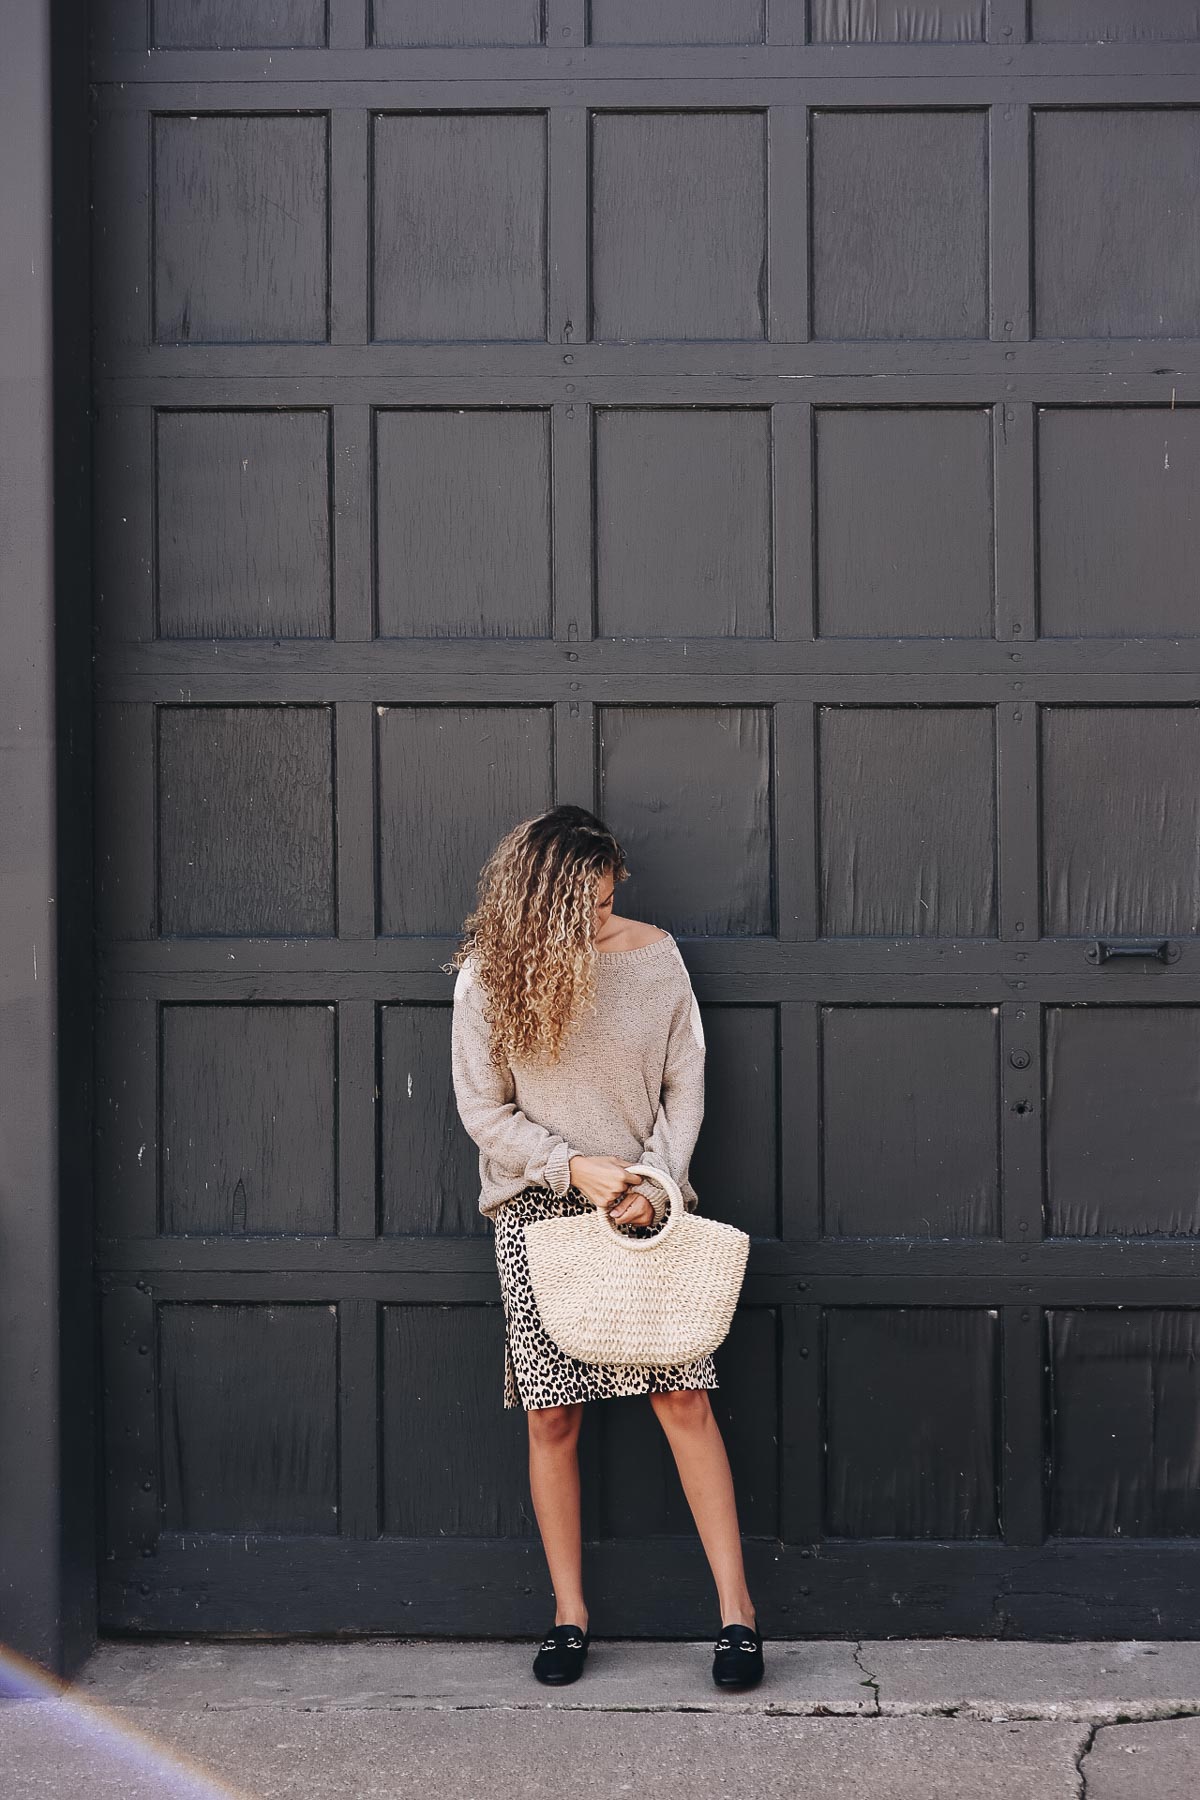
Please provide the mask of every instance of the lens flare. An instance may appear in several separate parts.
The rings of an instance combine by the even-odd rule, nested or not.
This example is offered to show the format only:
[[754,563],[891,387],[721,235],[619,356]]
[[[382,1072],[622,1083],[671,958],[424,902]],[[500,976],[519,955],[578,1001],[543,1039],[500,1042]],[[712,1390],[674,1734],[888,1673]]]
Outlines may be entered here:
[[[46,1796],[46,1755],[53,1756],[55,1736],[61,1737],[65,1762],[77,1757],[81,1739],[103,1761],[88,1768],[88,1777],[102,1793],[123,1791],[100,1781],[101,1774],[116,1778],[120,1770],[133,1771],[155,1784],[152,1791],[175,1800],[255,1800],[248,1792],[223,1784],[201,1766],[81,1693],[8,1646],[0,1644],[0,1764],[8,1784],[16,1772],[9,1763],[13,1747],[9,1727],[17,1724],[19,1702],[53,1703],[47,1715],[38,1714],[39,1725],[50,1719],[50,1729],[38,1738],[36,1784],[29,1792]],[[5,1785],[6,1800],[20,1800],[21,1789]]]

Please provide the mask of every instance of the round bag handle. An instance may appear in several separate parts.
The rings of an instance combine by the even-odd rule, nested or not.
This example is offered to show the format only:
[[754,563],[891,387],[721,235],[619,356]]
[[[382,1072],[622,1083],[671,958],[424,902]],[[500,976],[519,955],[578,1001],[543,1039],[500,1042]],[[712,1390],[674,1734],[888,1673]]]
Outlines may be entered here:
[[668,1198],[668,1210],[661,1228],[650,1238],[635,1238],[628,1235],[610,1218],[608,1209],[600,1209],[609,1229],[623,1248],[632,1251],[645,1251],[657,1248],[676,1226],[686,1210],[685,1203],[679,1186],[669,1174],[646,1164],[626,1165],[627,1171],[649,1179],[666,1193]]

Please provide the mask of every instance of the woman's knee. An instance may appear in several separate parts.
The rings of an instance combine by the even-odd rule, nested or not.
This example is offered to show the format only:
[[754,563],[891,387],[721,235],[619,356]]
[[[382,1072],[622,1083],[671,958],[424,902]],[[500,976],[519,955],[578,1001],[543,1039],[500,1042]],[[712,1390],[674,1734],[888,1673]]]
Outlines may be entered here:
[[582,1401],[527,1410],[528,1427],[530,1439],[540,1445],[552,1445],[565,1443],[578,1433],[582,1415]]
[[655,1412],[664,1423],[678,1424],[683,1427],[698,1427],[706,1423],[712,1413],[708,1391],[703,1389],[682,1389],[678,1390],[651,1392],[650,1399]]

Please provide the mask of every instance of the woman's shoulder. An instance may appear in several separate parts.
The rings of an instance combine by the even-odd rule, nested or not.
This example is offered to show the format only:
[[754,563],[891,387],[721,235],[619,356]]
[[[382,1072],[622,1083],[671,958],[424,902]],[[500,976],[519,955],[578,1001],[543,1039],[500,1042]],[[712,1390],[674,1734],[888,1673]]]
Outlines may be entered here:
[[473,954],[468,953],[459,967],[454,986],[453,995],[454,1001],[460,1001],[473,992],[478,987],[477,968]]
[[646,950],[674,942],[672,934],[664,929],[639,920],[622,918],[620,931],[596,946],[599,954],[607,956],[618,956]]
[[638,921],[629,921],[631,931],[619,941],[613,938],[611,950],[606,947],[598,951],[598,964],[605,988],[629,998],[636,988],[639,1004],[650,991],[663,996],[676,995],[690,985],[687,969],[677,942],[670,931]]

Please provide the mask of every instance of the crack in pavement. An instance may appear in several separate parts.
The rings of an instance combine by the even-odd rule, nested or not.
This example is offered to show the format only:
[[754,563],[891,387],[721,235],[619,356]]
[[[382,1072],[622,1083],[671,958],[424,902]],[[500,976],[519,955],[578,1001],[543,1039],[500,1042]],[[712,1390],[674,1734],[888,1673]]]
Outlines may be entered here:
[[1087,1775],[1084,1764],[1094,1745],[1097,1733],[1101,1726],[1097,1723],[1092,1723],[1076,1752],[1074,1759],[1077,1781],[1076,1800],[1086,1800],[1087,1788]]
[[881,1711],[880,1696],[880,1686],[878,1680],[866,1667],[862,1660],[861,1655],[863,1648],[863,1642],[859,1641],[855,1645],[852,1652],[852,1659],[864,1678],[862,1685],[870,1689],[873,1697],[873,1714],[878,1717]]
[[[486,1711],[504,1712],[560,1710],[614,1713],[759,1714],[775,1716],[865,1718],[943,1718],[985,1723],[1051,1723],[1088,1725],[1096,1731],[1124,1725],[1149,1725],[1200,1716],[1200,1701],[1006,1702],[984,1699],[953,1701],[907,1701],[882,1698],[879,1680],[861,1663],[855,1650],[855,1661],[872,1696],[868,1707],[853,1698],[774,1700],[764,1698],[648,1701],[540,1699],[471,1699],[432,1695],[394,1695],[380,1701],[328,1702],[319,1700],[206,1702],[198,1706],[151,1699],[109,1697],[100,1704],[136,1711],[226,1712],[251,1711],[286,1713],[353,1713],[399,1711],[463,1712]],[[64,1698],[95,1705],[86,1690],[9,1700],[8,1705],[51,1705]]]
[[1088,1782],[1085,1764],[1094,1749],[1100,1732],[1131,1724],[1156,1725],[1179,1719],[1200,1717],[1200,1705],[1175,1703],[1171,1711],[1172,1703],[1161,1703],[1161,1708],[1153,1713],[1134,1715],[1124,1713],[1112,1718],[1093,1721],[1075,1757],[1075,1764],[1078,1780],[1076,1800],[1087,1800]]

